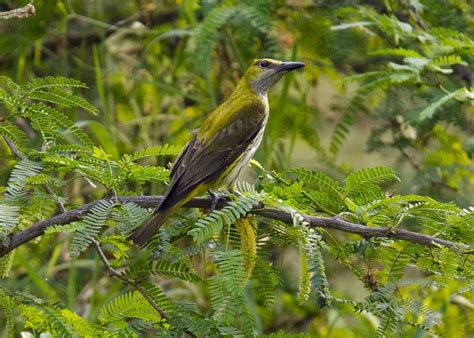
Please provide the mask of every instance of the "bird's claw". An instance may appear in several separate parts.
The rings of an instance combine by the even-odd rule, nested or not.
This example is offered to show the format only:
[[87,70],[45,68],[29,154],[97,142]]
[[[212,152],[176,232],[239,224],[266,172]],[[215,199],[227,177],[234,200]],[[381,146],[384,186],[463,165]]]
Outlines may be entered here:
[[215,192],[211,190],[208,190],[208,193],[212,199],[212,201],[210,209],[211,212],[215,210],[218,203],[220,199],[225,198],[225,195],[220,193]]
[[235,189],[222,192],[216,192],[209,189],[208,192],[209,195],[212,199],[210,210],[211,212],[215,210],[220,200],[225,200],[230,201],[234,200],[238,197],[242,197],[244,196],[242,193]]

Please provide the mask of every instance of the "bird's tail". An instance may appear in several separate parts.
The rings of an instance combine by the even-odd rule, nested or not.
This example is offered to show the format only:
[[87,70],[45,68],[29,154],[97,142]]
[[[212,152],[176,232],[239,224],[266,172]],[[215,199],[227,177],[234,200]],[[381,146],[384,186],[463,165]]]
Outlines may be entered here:
[[143,246],[147,244],[151,240],[153,236],[158,230],[162,226],[175,210],[178,206],[172,206],[172,207],[159,211],[143,224],[132,232],[132,234],[128,236],[127,240],[132,240],[135,244],[139,246]]

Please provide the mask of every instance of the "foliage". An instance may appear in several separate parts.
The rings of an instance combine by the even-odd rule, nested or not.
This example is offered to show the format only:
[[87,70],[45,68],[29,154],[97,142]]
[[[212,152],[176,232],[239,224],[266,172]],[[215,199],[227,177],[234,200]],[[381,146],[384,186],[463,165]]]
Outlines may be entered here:
[[[345,109],[346,111],[334,131],[331,146],[332,153],[337,153],[348,133],[355,116],[361,111],[370,114],[376,113],[380,122],[373,130],[368,143],[370,150],[379,150],[383,148],[394,148],[410,161],[416,170],[420,181],[425,187],[434,186],[438,182],[455,191],[463,191],[462,186],[466,184],[472,188],[473,179],[469,161],[470,145],[469,136],[472,123],[470,113],[474,96],[472,92],[472,74],[470,69],[473,40],[461,30],[429,24],[423,20],[423,15],[431,11],[432,2],[428,1],[426,7],[420,4],[409,7],[392,2],[386,9],[387,13],[380,13],[369,7],[354,8],[345,13],[352,20],[352,25],[340,25],[332,28],[336,30],[360,28],[358,34],[367,35],[369,40],[377,43],[373,45],[369,42],[368,56],[373,58],[376,65],[373,70],[349,77],[348,80],[357,82],[358,87]],[[451,146],[443,151],[429,146],[434,143],[444,143],[442,134],[451,136]],[[454,151],[461,154],[464,159],[448,163],[441,159]],[[454,130],[463,129],[467,125],[465,142],[455,136]],[[403,13],[407,13],[410,19],[401,19]],[[437,160],[427,161],[428,157]],[[357,108],[361,104],[363,109]]]
[[[72,223],[50,226],[43,235],[0,258],[0,327],[3,336],[14,337],[24,331],[55,336],[179,336],[188,331],[198,336],[380,336],[472,336],[474,332],[474,284],[472,247],[474,243],[472,105],[472,10],[467,1],[319,1],[315,2],[245,1],[197,2],[193,1],[124,3],[122,7],[109,0],[92,7],[85,2],[35,1],[38,16],[25,20],[8,20],[0,44],[0,146],[0,247],[7,246],[13,235],[65,210],[80,210],[86,203],[94,203]],[[302,75],[286,77],[270,95],[271,114],[264,140],[253,164],[257,177],[255,185],[239,184],[227,205],[221,210],[180,210],[145,250],[133,247],[125,238],[150,215],[150,210],[116,197],[161,194],[168,183],[169,164],[207,113],[228,95],[248,63],[256,54],[303,61],[308,65]],[[310,226],[305,214],[344,220],[370,227],[388,227],[387,235],[401,228],[459,243],[455,247],[428,246],[386,237],[362,238],[351,234]],[[292,215],[284,222],[252,214],[253,207],[262,205]],[[121,278],[109,276],[95,245],[99,244],[113,269]],[[374,154],[353,150],[367,141],[368,150],[378,155],[368,166],[363,160]]]

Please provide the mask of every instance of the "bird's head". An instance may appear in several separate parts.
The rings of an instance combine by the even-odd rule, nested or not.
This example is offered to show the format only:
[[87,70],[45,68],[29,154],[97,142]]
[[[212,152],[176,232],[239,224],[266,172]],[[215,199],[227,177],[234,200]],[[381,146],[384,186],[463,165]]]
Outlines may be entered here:
[[299,62],[292,62],[280,61],[268,58],[262,59],[255,59],[244,75],[244,78],[255,92],[260,95],[266,95],[269,89],[275,85],[283,76],[285,74],[292,70],[304,67],[306,64]]

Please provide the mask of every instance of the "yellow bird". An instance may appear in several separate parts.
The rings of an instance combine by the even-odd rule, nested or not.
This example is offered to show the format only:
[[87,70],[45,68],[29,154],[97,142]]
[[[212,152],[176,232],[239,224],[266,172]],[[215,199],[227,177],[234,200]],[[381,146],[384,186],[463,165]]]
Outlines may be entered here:
[[135,230],[129,237],[136,244],[142,246],[149,242],[164,222],[172,215],[175,210],[197,195],[210,190],[220,188],[224,186],[231,190],[242,169],[247,166],[261,142],[269,114],[269,107],[267,93],[287,72],[306,66],[300,62],[284,62],[267,58],[254,60],[241,79],[228,99],[219,106],[209,115],[191,141],[186,145],[174,164],[170,174],[171,182],[168,189],[153,215],[149,220]]

